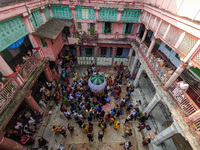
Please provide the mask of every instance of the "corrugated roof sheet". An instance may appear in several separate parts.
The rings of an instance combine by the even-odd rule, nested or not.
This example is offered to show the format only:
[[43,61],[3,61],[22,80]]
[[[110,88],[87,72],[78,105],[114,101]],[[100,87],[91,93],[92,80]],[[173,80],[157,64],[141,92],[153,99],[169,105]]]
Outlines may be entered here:
[[49,21],[37,28],[33,34],[33,35],[37,35],[43,37],[53,39],[55,39],[64,28],[65,26],[70,27],[73,23],[70,21],[66,19],[61,19],[53,18],[49,20]]

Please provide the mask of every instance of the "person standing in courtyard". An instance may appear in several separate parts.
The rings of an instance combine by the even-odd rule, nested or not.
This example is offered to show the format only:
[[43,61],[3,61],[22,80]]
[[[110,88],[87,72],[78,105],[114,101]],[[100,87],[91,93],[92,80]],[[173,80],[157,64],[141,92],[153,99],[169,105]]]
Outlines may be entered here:
[[98,133],[98,140],[101,141],[102,141],[104,134],[104,133],[101,129]]

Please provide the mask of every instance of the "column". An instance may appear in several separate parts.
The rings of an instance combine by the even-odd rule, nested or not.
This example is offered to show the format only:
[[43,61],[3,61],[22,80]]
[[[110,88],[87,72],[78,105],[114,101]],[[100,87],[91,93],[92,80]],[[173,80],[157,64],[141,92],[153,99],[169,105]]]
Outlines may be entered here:
[[118,47],[113,47],[112,50],[112,64],[111,65],[115,64],[114,63],[114,58],[116,54],[117,48]]
[[156,40],[155,35],[152,40],[146,55],[147,59],[148,58],[153,49],[156,42]]
[[41,15],[44,23],[46,23],[46,18],[44,13],[45,7],[43,5],[40,9]]
[[5,61],[0,54],[0,70],[3,75],[5,78],[9,78],[13,76],[15,74],[11,68],[10,67]]
[[49,67],[49,64],[47,64],[44,70],[45,75],[48,81],[53,81],[53,79],[51,71]]
[[121,21],[121,14],[122,16],[123,9],[119,8],[118,11],[117,21]]
[[178,133],[182,134],[183,137],[184,135],[182,132],[182,131],[176,121],[174,119],[174,121],[171,126],[168,127],[168,128],[164,130],[160,133],[154,138],[153,143],[157,145],[160,144],[166,140],[170,138],[174,135]]
[[49,6],[49,10],[51,18],[53,18],[53,15],[52,10],[50,4]]
[[76,56],[79,57],[80,57],[80,46],[76,46]]
[[94,8],[95,10],[95,20],[99,20],[99,12],[100,8],[95,6]]
[[129,55],[129,59],[128,66],[130,66],[130,63],[133,51],[133,48],[130,48],[129,53],[128,57]]
[[97,64],[97,59],[98,51],[99,47],[95,47],[94,50],[94,62],[96,66]]
[[28,91],[26,95],[28,96],[25,97],[25,101],[33,111],[39,111],[43,116],[44,112],[35,100],[31,95],[32,91]]
[[0,149],[3,150],[26,150],[29,148],[26,146],[22,145],[19,143],[11,139],[4,137],[3,136],[0,140]]
[[137,74],[135,79],[134,82],[134,87],[137,87],[139,83],[139,79],[140,79],[142,74],[144,70],[142,66],[140,66],[140,67]]
[[146,27],[141,41],[142,42],[145,40],[148,30]]
[[134,59],[133,64],[131,67],[130,73],[132,76],[135,69],[138,62],[138,55],[136,54]]
[[72,15],[72,19],[75,21],[76,20],[75,7],[76,6],[69,6],[69,7],[71,10]]
[[158,94],[156,93],[151,101],[148,105],[144,110],[144,112],[148,114],[151,113],[151,112],[156,106],[160,101],[161,100]]
[[22,18],[27,29],[28,33],[32,33],[34,30],[34,29],[32,25],[32,23],[31,25],[28,18],[29,14],[26,12],[22,14]]
[[165,84],[163,88],[166,90],[172,85],[181,74],[185,69],[187,66],[187,64],[184,64],[182,61],[180,65],[181,66],[179,66],[169,79]]

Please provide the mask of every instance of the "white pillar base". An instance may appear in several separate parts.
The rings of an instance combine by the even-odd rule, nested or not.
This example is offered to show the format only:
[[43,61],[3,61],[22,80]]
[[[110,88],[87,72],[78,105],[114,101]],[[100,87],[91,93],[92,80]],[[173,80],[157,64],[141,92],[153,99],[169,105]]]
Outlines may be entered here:
[[145,109],[144,112],[148,114],[152,111],[161,100],[158,94],[156,93],[151,101]]

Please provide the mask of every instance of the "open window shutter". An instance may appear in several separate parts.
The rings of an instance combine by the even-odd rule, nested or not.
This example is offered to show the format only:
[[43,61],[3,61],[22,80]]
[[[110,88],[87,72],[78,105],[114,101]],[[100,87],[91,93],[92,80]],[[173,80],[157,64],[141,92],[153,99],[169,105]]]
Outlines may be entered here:
[[103,22],[102,32],[104,35],[105,31],[104,33],[105,29],[105,22]]
[[131,34],[132,34],[134,26],[134,24],[132,24]]
[[111,35],[112,33],[113,23],[111,23]]
[[126,22],[124,25],[123,31],[123,35],[125,35],[126,27]]

